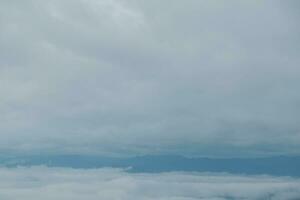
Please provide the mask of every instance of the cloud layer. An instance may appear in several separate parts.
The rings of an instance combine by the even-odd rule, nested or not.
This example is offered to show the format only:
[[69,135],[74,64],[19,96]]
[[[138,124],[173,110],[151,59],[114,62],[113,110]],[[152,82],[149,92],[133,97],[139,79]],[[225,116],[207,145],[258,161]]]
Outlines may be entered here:
[[120,169],[111,169],[79,170],[63,168],[50,168],[42,167],[22,168],[0,168],[0,174],[1,178],[0,183],[0,198],[7,200],[15,200],[19,199],[30,200],[35,200],[42,199],[47,200],[55,199],[60,200],[71,199],[78,200],[87,199],[92,200],[96,199],[119,200],[148,200],[152,199],[169,200],[192,200],[196,199],[215,200],[238,199],[246,199],[257,200],[270,198],[273,200],[287,200],[298,199],[300,195],[299,189],[300,185],[299,179],[271,177],[267,176],[238,176],[227,174],[214,174],[186,173],[180,172],[156,174],[130,174]]
[[298,4],[291,1],[200,1],[196,0],[164,2],[156,0],[152,1],[88,0],[69,1],[65,0],[41,1],[30,0],[23,2],[12,0],[0,1],[0,143],[1,151],[116,154],[174,153],[188,155],[236,156],[300,153],[300,96],[299,25]]

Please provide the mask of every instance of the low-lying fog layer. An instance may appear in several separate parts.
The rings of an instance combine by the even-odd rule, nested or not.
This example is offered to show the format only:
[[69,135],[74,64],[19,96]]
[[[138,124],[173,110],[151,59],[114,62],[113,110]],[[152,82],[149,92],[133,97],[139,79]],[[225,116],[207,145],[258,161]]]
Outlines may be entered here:
[[19,168],[0,168],[0,199],[5,200],[54,200],[97,200],[101,199],[106,200],[141,200],[158,199],[163,200],[167,199],[178,200],[207,199],[213,200],[236,199],[254,199],[291,200],[300,199],[300,179],[285,177],[257,176],[249,176],[224,174],[194,173],[178,172],[150,174],[141,173],[137,174],[133,173],[128,173],[121,169],[101,168],[103,169],[89,169],[51,168],[40,166],[39,167]]

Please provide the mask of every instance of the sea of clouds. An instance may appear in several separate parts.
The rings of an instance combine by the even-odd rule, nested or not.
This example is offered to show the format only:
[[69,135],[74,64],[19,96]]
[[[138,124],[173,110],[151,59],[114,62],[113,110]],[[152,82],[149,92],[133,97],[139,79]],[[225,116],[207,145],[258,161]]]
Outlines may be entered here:
[[293,200],[300,199],[300,180],[295,178],[285,177],[257,176],[236,175],[226,174],[173,172],[169,173],[146,174],[142,173],[129,173],[122,169],[114,169],[108,168],[94,169],[51,168],[43,166],[38,167],[6,168],[0,168],[0,200],[54,200],[84,200],[97,200],[101,199],[110,200],[147,200],[152,199],[167,200],[182,200],[205,199],[213,200],[236,199],[248,199],[261,200],[265,199],[280,200]]

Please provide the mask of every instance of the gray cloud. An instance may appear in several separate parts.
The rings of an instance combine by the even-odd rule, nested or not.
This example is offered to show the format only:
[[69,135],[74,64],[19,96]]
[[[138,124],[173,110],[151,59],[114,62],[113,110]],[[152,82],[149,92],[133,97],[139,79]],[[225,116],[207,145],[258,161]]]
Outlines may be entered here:
[[299,123],[300,99],[298,88],[300,83],[299,56],[299,35],[297,5],[290,1],[242,1],[174,1],[170,2],[152,1],[83,0],[75,1],[37,1],[31,0],[26,2],[12,1],[0,1],[0,146],[2,151],[57,152],[118,154],[173,153],[192,155],[232,156],[280,154],[299,154],[300,128]]
[[92,199],[106,199],[111,200],[116,199],[129,200],[159,199],[163,200],[167,199],[178,200],[207,199],[225,200],[226,199],[250,199],[255,200],[272,198],[272,200],[287,199],[298,199],[300,195],[299,189],[300,185],[299,179],[294,179],[286,177],[254,176],[241,176],[226,174],[185,173],[181,172],[154,174],[131,174],[119,169],[111,169],[79,170],[63,168],[49,168],[41,166],[42,167],[22,168],[1,168],[0,171],[1,178],[0,183],[0,195],[1,199],[11,200],[20,199],[28,200],[43,199]]

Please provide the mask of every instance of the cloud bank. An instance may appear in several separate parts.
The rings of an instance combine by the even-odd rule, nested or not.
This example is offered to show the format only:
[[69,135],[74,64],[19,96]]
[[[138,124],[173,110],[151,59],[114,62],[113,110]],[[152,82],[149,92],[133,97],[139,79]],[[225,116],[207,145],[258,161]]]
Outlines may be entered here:
[[172,1],[120,0],[82,0],[74,1],[60,0],[44,1],[30,0],[22,2],[14,0],[1,0],[0,6],[0,150],[12,152],[35,152],[117,154],[133,155],[151,153],[172,153],[190,155],[235,156],[282,154],[300,154],[300,98],[299,87],[300,83],[299,36],[299,4],[294,1],[228,1],[176,0]]
[[189,200],[198,199],[213,200],[242,199],[261,200],[259,199],[286,200],[299,199],[300,195],[300,180],[284,177],[256,176],[239,176],[227,174],[212,174],[190,173],[179,172],[155,174],[134,174],[128,173],[120,169],[111,169],[79,170],[64,168],[50,168],[42,167],[20,168],[0,168],[0,174],[1,178],[0,183],[0,199],[13,200],[21,199],[25,200],[52,199],[62,200],[69,199],[79,200],[84,199],[94,200],[98,199],[117,200],[148,200],[152,199],[169,200]]

